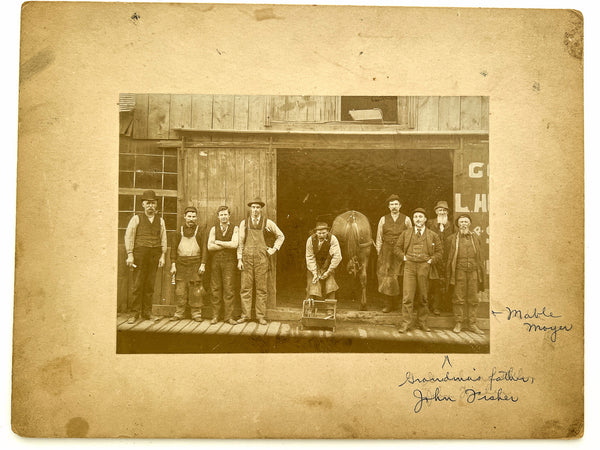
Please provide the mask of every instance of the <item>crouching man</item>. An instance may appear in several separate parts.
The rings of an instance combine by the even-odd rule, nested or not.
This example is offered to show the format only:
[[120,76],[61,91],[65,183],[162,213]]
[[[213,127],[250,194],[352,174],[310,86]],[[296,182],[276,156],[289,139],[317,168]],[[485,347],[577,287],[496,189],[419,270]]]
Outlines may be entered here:
[[314,232],[308,239],[306,244],[307,286],[307,298],[334,299],[335,294],[339,287],[335,280],[334,273],[342,258],[339,243],[336,237],[329,232],[329,228],[327,224],[323,222],[317,222]]

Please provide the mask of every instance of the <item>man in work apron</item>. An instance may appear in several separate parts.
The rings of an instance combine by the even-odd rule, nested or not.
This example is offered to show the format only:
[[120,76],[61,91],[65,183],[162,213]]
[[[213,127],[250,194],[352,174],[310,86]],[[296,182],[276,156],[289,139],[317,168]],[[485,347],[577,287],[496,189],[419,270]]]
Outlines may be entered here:
[[327,224],[322,222],[318,222],[315,228],[315,232],[309,236],[306,245],[307,285],[307,298],[334,299],[335,293],[339,288],[334,276],[335,270],[342,259],[339,243],[336,237],[329,232],[329,228]]
[[180,320],[184,318],[186,306],[189,302],[192,318],[197,321],[202,321],[202,300],[203,292],[201,275],[204,273],[206,253],[204,249],[204,240],[196,222],[197,213],[195,207],[187,207],[184,214],[185,223],[181,228],[172,245],[171,254],[172,263],[171,274],[175,276],[176,313],[170,320]]

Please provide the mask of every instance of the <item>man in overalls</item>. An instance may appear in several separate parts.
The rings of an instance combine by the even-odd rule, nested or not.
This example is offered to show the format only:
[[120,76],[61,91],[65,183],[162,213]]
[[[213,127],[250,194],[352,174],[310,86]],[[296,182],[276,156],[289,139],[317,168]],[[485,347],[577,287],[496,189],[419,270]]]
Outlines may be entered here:
[[339,288],[334,276],[335,270],[342,259],[341,250],[337,238],[329,232],[329,228],[327,224],[323,222],[317,222],[314,233],[310,235],[306,243],[307,285],[307,298],[334,299],[335,293]]
[[129,221],[124,238],[127,255],[126,266],[133,268],[133,280],[134,284],[132,309],[134,313],[128,318],[128,323],[133,324],[140,316],[145,319],[152,319],[152,301],[157,268],[164,266],[167,247],[167,239],[166,228],[164,220],[156,215],[158,202],[155,192],[147,189],[142,196],[142,205],[145,214],[137,214]]
[[401,261],[396,258],[393,253],[394,246],[398,238],[403,231],[412,227],[411,219],[400,212],[401,204],[399,195],[393,194],[386,200],[390,213],[381,217],[378,225],[375,245],[378,256],[377,263],[378,291],[384,295],[384,305],[382,312],[387,313],[395,309],[397,301],[396,299],[400,296],[402,288],[402,280],[400,276]]
[[180,320],[184,318],[186,306],[189,302],[192,318],[196,321],[202,321],[202,275],[205,271],[206,255],[206,249],[204,235],[196,223],[197,219],[197,208],[189,206],[184,210],[184,224],[181,228],[179,233],[174,234],[171,249],[171,267],[170,274],[175,276],[176,311],[171,320]]
[[223,321],[232,325],[236,324],[232,317],[233,312],[234,292],[234,278],[236,266],[236,251],[239,241],[238,236],[239,232],[237,226],[233,226],[230,222],[230,212],[228,206],[220,206],[217,211],[217,224],[210,229],[207,247],[208,251],[212,253],[211,276],[211,285],[213,317],[210,323],[217,324],[220,309],[223,308]]
[[[281,231],[274,222],[263,215],[262,210],[265,204],[259,197],[248,203],[250,210],[250,215],[240,223],[239,232],[239,244],[237,252],[238,268],[241,272],[241,298],[242,316],[236,323],[244,323],[251,319],[252,299],[253,287],[255,291],[255,304],[256,318],[261,325],[266,325],[267,282],[269,262],[269,257],[279,250],[285,238]],[[269,246],[271,238],[274,234],[275,240],[273,244]]]
[[[399,329],[399,333],[405,333],[415,321],[423,331],[431,331],[427,324],[428,310],[428,286],[430,278],[438,278],[436,265],[442,257],[443,252],[440,238],[435,232],[424,227],[427,220],[426,211],[422,208],[418,208],[413,211],[414,227],[404,231],[398,239],[394,248],[394,253],[403,263],[403,288],[402,323]],[[416,311],[415,317],[412,316],[415,309]]]

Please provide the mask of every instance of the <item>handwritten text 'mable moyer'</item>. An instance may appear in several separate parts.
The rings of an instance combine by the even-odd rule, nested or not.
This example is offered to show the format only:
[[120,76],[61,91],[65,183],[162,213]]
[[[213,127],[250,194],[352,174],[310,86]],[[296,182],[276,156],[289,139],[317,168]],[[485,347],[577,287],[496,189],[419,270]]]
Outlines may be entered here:
[[551,311],[547,311],[545,306],[540,310],[534,307],[533,311],[524,311],[514,308],[507,307],[506,308],[508,321],[513,320],[520,320],[528,332],[548,332],[551,342],[556,342],[558,333],[560,331],[568,332],[572,330],[573,326],[572,324],[549,324],[534,322],[534,320],[555,319],[561,318],[563,316],[555,314]]

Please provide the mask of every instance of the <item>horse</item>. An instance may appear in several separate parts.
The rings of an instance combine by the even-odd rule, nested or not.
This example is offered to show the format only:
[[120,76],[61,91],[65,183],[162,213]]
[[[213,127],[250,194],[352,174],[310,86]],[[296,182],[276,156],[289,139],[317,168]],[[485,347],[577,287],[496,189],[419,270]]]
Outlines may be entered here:
[[346,261],[346,271],[351,275],[354,280],[358,279],[361,287],[361,310],[366,310],[366,303],[367,271],[370,253],[373,243],[370,224],[368,219],[364,214],[351,210],[338,215],[334,220],[330,232],[338,238],[342,252],[343,261]]

